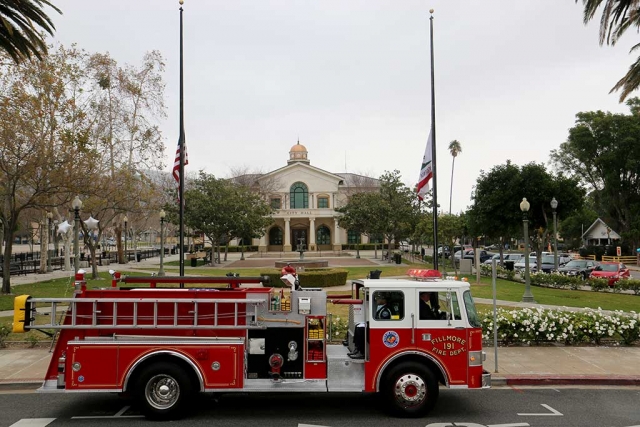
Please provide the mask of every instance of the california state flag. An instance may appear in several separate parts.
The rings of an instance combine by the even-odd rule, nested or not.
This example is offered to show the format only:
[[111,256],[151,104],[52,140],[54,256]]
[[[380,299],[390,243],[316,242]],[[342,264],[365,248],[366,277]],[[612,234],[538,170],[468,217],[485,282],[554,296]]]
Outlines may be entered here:
[[433,176],[432,169],[432,150],[433,144],[432,139],[432,135],[431,131],[430,131],[425,152],[423,158],[419,177],[419,181],[417,187],[417,193],[420,200],[423,200],[423,196],[429,191],[429,182]]

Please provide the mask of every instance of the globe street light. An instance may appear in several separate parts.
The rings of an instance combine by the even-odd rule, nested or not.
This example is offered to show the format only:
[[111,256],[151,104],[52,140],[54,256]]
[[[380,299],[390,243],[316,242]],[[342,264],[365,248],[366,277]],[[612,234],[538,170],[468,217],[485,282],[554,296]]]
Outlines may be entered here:
[[525,244],[525,291],[521,302],[536,303],[530,289],[530,279],[529,256],[529,247],[528,224],[528,213],[530,206],[530,204],[525,197],[520,204],[520,208],[523,213],[524,234]]
[[47,235],[48,239],[47,246],[47,272],[51,272],[53,271],[51,263],[51,253],[50,249],[49,249],[52,238],[52,223],[53,213],[51,212],[47,212],[48,226]]
[[74,222],[75,226],[74,235],[74,267],[75,273],[78,273],[79,269],[80,254],[79,253],[79,239],[80,221],[80,217],[79,212],[82,207],[82,202],[77,195],[72,202],[72,207],[75,213]]
[[554,265],[555,271],[558,271],[559,265],[558,261],[557,242],[557,216],[556,211],[558,204],[557,200],[553,197],[550,203],[553,211],[553,220],[554,242]]
[[123,219],[124,223],[124,263],[126,264],[128,263],[127,244],[127,229],[128,219],[126,215],[125,215]]
[[158,274],[158,276],[165,276],[165,273],[163,268],[164,250],[164,224],[166,213],[164,210],[161,210],[159,214],[160,218],[160,235],[161,233],[160,239],[160,268]]

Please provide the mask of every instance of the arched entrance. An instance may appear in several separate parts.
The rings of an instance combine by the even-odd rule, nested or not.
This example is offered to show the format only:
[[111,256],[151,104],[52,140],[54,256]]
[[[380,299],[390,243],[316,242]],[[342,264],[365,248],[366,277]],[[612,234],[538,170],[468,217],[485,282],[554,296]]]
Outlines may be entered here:
[[305,250],[308,250],[309,241],[308,238],[308,228],[304,227],[305,228],[292,228],[291,233],[291,241],[290,243],[293,251],[298,250],[298,245],[302,243]]

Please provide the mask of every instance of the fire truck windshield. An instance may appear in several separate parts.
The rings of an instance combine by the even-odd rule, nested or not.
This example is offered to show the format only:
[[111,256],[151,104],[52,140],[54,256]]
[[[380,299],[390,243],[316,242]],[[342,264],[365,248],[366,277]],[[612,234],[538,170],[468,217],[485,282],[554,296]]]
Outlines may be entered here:
[[470,291],[465,291],[463,297],[465,305],[467,315],[469,323],[472,327],[481,327],[481,323],[477,313],[475,305],[472,297]]

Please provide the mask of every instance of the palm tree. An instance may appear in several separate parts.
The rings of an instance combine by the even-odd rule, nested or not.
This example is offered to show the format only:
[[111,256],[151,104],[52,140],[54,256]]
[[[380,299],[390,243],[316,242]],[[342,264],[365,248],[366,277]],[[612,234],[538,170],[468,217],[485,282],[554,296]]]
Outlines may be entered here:
[[34,56],[40,59],[48,53],[44,35],[38,31],[43,30],[52,35],[55,28],[51,20],[43,10],[43,6],[48,6],[60,14],[62,12],[47,0],[0,0],[0,49],[5,50],[12,59],[17,63]]
[[452,140],[449,145],[448,148],[453,158],[452,167],[451,179],[450,194],[450,205],[449,214],[452,214],[452,194],[453,180],[454,174],[455,160],[457,156],[462,150],[459,141],[455,140]]
[[[593,19],[600,6],[604,4],[602,15],[600,21],[600,45],[605,43],[614,46],[618,40],[629,28],[634,27],[640,28],[640,0],[582,0],[584,7],[584,21],[585,25]],[[610,92],[610,93],[621,89],[620,102],[624,101],[629,94],[640,87],[640,56],[630,67],[626,75],[617,82]],[[634,51],[640,48],[640,43],[635,45],[631,48],[630,52]]]

